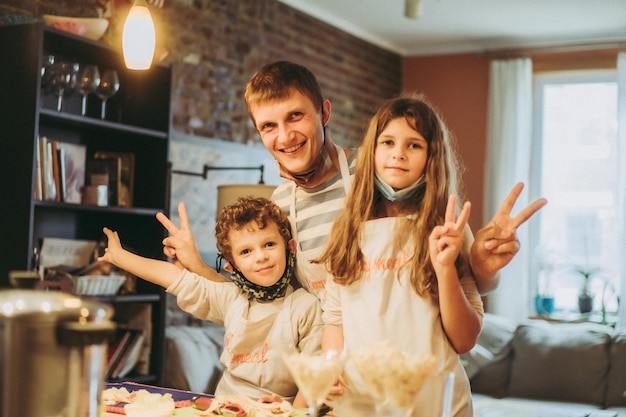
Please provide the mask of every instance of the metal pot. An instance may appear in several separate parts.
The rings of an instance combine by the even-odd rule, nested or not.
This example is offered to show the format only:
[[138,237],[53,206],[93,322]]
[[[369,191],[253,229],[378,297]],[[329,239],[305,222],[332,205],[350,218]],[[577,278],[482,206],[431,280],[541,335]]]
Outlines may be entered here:
[[100,397],[104,387],[104,376],[106,364],[107,341],[116,329],[112,321],[113,309],[110,305],[95,301],[85,300],[63,292],[10,289],[0,291],[0,370],[2,374],[0,385],[0,407],[3,417],[97,417],[100,413]]

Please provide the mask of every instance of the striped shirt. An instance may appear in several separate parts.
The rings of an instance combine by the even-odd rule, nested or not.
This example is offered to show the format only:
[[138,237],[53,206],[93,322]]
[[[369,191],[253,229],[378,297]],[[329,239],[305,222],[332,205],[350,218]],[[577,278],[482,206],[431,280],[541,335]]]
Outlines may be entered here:
[[[315,188],[295,187],[295,204],[293,191],[295,184],[291,181],[287,181],[277,187],[273,194],[272,198],[283,211],[289,216],[292,229],[292,234],[298,245],[296,264],[296,271],[298,280],[306,290],[314,294],[323,302],[325,295],[325,284],[327,272],[324,265],[309,262],[322,254],[328,240],[333,223],[345,206],[347,194],[341,168],[334,176],[323,184]],[[353,150],[348,159],[341,162],[348,171],[350,176],[354,175],[356,159],[356,150]],[[296,213],[290,213],[294,204]],[[341,148],[339,152],[345,152]]]

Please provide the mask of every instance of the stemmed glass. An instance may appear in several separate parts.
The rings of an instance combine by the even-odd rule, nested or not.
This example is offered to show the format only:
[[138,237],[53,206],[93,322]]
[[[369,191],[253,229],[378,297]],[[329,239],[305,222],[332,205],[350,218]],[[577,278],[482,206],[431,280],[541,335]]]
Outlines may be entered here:
[[117,71],[112,69],[106,69],[101,78],[100,83],[95,92],[102,101],[101,114],[101,119],[105,119],[106,115],[106,108],[107,100],[118,92],[120,84]]
[[317,417],[320,407],[330,392],[343,370],[346,358],[346,355],[341,352],[333,350],[329,350],[325,352],[317,354],[310,354],[300,353],[285,355],[283,359],[287,366],[299,389],[307,400],[309,417]]
[[56,63],[51,65],[51,73],[50,84],[55,95],[57,95],[57,111],[62,111],[62,105],[63,95],[70,89],[74,88],[76,81],[76,75],[79,69],[79,64],[75,63]]
[[[363,348],[352,352],[350,359],[356,370],[356,376],[358,380],[374,398],[376,402],[376,415],[381,417],[398,414],[404,417],[411,417],[415,409],[420,404],[427,404],[431,411],[427,414],[421,413],[430,417],[449,417],[454,374],[437,371],[437,359],[431,355],[405,352],[395,348],[386,343],[379,343],[368,348]],[[422,394],[422,388],[428,383],[431,388]],[[420,395],[427,395],[432,397],[433,394],[440,398],[430,398],[426,400]]]
[[85,65],[79,74],[76,85],[77,90],[82,96],[81,111],[81,115],[84,116],[86,115],[87,103],[87,98],[89,94],[95,92],[101,81],[99,71],[97,65]]
[[49,84],[52,77],[53,69],[52,67],[55,62],[55,55],[44,55],[42,64],[41,69],[41,86],[43,90],[48,91]]

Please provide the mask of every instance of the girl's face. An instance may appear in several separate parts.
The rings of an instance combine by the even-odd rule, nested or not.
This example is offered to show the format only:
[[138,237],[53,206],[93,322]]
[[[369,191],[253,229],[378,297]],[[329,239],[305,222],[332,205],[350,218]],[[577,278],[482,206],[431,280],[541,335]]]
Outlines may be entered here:
[[[246,225],[240,230],[231,230],[228,235],[231,243],[233,262],[236,268],[250,281],[258,285],[265,286],[274,285],[283,274],[286,264],[286,245],[283,237],[280,233],[276,223],[270,222],[262,230],[253,222]],[[293,240],[290,240],[289,245],[293,252],[295,248],[291,248]]]
[[428,144],[421,134],[412,128],[403,116],[392,120],[377,138],[374,155],[375,171],[382,180],[395,189],[403,189],[415,183],[423,173],[428,157]]

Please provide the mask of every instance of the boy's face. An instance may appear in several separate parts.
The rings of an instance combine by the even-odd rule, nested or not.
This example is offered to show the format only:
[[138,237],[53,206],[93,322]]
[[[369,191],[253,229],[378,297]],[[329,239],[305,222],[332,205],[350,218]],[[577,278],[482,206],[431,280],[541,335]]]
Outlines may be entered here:
[[324,137],[323,129],[330,116],[330,102],[324,101],[324,110],[315,107],[311,99],[292,87],[291,92],[287,98],[252,103],[249,109],[262,140],[265,146],[275,159],[284,169],[293,174],[303,174],[308,172],[318,156],[323,145]]
[[[286,245],[284,239],[275,223],[270,221],[262,230],[253,222],[246,225],[240,230],[231,230],[228,235],[230,241],[234,266],[250,281],[260,286],[270,286],[277,282],[283,274],[286,264]],[[295,251],[294,241],[290,239],[289,246],[291,250]]]

